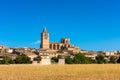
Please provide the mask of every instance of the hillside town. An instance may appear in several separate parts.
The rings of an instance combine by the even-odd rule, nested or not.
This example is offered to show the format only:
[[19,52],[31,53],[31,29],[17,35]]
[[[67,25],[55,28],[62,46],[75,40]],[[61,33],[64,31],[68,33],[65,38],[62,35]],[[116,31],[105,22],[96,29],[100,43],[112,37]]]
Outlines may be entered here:
[[[48,32],[47,31],[46,26],[43,30],[43,32],[41,34],[41,38],[40,49],[26,47],[22,48],[10,48],[3,45],[0,45],[0,60],[3,60],[5,56],[7,56],[13,60],[17,58],[17,56],[24,54],[24,55],[28,56],[31,60],[33,64],[51,64],[51,59],[60,56],[59,59],[58,63],[61,64],[65,64],[65,58],[66,56],[70,56],[71,58],[75,56],[73,55],[80,53],[86,55],[84,56],[92,59],[95,60],[98,55],[100,55],[104,56],[104,59],[109,61],[112,55],[113,56],[117,59],[115,60],[119,59],[120,53],[120,51],[118,50],[109,52],[105,51],[96,51],[98,52],[93,51],[89,51],[83,50],[79,47],[77,46],[73,46],[75,45],[70,43],[70,38],[63,38],[62,37],[61,42],[50,42],[49,40],[50,36]],[[39,62],[35,59],[38,57],[41,57],[41,61],[38,63]]]

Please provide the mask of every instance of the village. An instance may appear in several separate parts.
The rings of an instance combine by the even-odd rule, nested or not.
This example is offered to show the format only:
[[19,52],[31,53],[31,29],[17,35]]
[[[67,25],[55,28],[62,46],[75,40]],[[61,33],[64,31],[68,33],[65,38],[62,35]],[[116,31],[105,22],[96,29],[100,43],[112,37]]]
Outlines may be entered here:
[[[65,64],[66,62],[66,57],[69,56],[72,60],[75,56],[73,55],[80,53],[84,55],[86,55],[84,56],[93,60],[96,60],[96,58],[98,55],[102,55],[106,61],[107,60],[109,62],[111,58],[111,57],[116,59],[115,60],[117,63],[117,59],[118,61],[120,55],[120,51],[118,50],[109,52],[103,51],[98,51],[96,52],[91,50],[91,51],[82,50],[80,47],[75,46],[72,44],[70,44],[70,39],[68,38],[63,38],[62,37],[61,42],[51,42],[49,41],[49,37],[50,37],[48,32],[47,31],[46,27],[44,27],[43,32],[41,34],[41,40],[40,49],[26,47],[22,48],[11,48],[1,45],[0,46],[0,61],[4,59],[5,57],[6,56],[7,56],[13,60],[17,58],[17,56],[24,54],[25,55],[30,58],[32,64],[39,64],[43,65],[56,64]],[[55,59],[58,59],[58,61],[55,61]],[[36,59],[39,57],[40,57],[40,59]]]

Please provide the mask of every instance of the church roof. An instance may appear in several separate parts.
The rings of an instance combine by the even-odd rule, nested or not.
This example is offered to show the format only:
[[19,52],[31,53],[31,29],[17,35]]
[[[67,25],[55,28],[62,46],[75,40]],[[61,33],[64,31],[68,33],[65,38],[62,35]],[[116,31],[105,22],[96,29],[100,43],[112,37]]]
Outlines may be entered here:
[[64,43],[56,42],[50,42],[50,44],[62,44]]
[[46,33],[47,33],[46,27],[45,26],[43,32]]

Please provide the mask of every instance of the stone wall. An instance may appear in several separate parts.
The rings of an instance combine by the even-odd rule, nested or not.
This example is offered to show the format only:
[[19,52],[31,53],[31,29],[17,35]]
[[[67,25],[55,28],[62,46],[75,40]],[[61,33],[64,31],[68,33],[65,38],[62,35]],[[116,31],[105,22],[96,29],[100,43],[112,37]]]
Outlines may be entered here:
[[50,65],[51,63],[51,59],[49,58],[47,59],[42,59],[40,63],[42,65]]
[[65,64],[65,59],[59,59],[58,65],[59,64]]

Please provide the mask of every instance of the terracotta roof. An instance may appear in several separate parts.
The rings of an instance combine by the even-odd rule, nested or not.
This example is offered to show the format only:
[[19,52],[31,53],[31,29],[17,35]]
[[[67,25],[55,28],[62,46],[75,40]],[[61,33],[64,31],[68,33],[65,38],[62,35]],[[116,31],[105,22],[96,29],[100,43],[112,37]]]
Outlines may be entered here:
[[50,42],[50,44],[61,44],[63,43],[57,42]]

